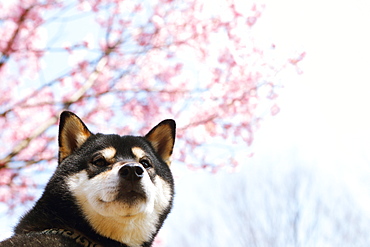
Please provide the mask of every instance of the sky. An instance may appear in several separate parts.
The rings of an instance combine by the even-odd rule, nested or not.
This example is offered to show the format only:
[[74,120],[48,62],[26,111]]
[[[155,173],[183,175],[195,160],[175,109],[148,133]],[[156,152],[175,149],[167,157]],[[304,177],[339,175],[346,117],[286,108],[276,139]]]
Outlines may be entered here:
[[[293,145],[306,156],[317,160],[321,170],[343,177],[344,181],[355,188],[369,176],[370,164],[370,156],[368,150],[370,146],[370,116],[369,112],[370,98],[368,94],[370,89],[370,76],[369,72],[370,58],[370,37],[368,31],[370,20],[370,2],[359,0],[351,1],[347,0],[335,1],[301,1],[285,0],[283,1],[271,1],[267,3],[265,15],[261,19],[262,30],[270,30],[269,35],[287,49],[303,49],[307,54],[300,65],[304,74],[292,78],[280,98],[281,114],[272,119],[262,132],[263,138],[269,139],[270,145],[283,149]],[[271,143],[268,135],[275,136],[275,143]],[[369,197],[363,193],[362,197]]]
[[[369,112],[370,100],[370,36],[369,32],[370,18],[370,1],[366,0],[313,0],[309,1],[297,0],[265,0],[266,8],[255,27],[260,39],[273,40],[276,46],[283,51],[303,51],[307,54],[300,64],[303,74],[289,77],[284,83],[285,87],[281,92],[277,102],[281,110],[278,115],[266,118],[257,132],[252,148],[255,155],[245,163],[268,162],[265,157],[273,157],[283,159],[287,157],[298,156],[298,160],[305,161],[301,164],[316,170],[326,178],[348,186],[357,201],[365,210],[370,208],[369,184],[370,166],[370,116]],[[200,199],[199,195],[194,196],[193,191],[183,189],[191,182],[191,189],[200,186],[211,186],[212,180],[204,180],[209,174],[197,174],[195,180],[193,174],[187,174],[178,184],[180,193],[176,195],[180,202]],[[174,220],[180,212],[174,209]],[[221,183],[228,178],[224,177],[216,181]],[[285,163],[279,161],[279,166]],[[286,166],[292,165],[286,161]]]

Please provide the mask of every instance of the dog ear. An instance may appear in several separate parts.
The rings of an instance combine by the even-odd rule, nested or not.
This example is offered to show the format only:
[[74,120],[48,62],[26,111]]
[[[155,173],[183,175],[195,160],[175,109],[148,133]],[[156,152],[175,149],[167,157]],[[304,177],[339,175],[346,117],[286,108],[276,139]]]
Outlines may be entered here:
[[174,144],[175,140],[176,129],[176,125],[175,121],[171,119],[168,119],[161,122],[151,130],[149,132],[145,137],[151,144],[155,150],[165,162],[169,165],[170,165],[170,158],[172,154]]
[[59,132],[59,137],[58,141],[59,145],[59,158],[58,160],[60,164],[65,158],[71,154],[85,142],[92,134],[85,125],[79,117],[73,113],[68,111],[62,112],[60,117]]

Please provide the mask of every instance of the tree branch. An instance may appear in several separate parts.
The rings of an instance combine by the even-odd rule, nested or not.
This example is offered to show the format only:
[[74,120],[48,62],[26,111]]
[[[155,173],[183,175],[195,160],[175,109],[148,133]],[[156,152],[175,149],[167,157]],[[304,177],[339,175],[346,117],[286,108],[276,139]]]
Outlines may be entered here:
[[2,52],[0,59],[0,71],[4,65],[8,60],[10,56],[10,55],[13,51],[13,44],[15,43],[18,36],[20,32],[23,27],[23,23],[24,23],[26,19],[28,14],[33,7],[34,6],[30,6],[29,8],[24,9],[22,14],[21,14],[19,19],[17,23],[17,27],[14,31],[11,37],[8,42],[6,47]]
[[55,124],[58,120],[59,119],[55,116],[54,116],[37,128],[35,130],[29,137],[23,140],[14,147],[10,154],[9,154],[4,158],[0,160],[0,162],[1,166],[5,166],[12,158],[18,154],[29,145],[30,142],[39,136],[43,133],[51,126]]
[[[19,154],[23,150],[29,146],[30,142],[38,137],[42,134],[53,125],[57,123],[59,114],[58,116],[54,115],[50,119],[40,126],[32,133],[31,133],[29,137],[23,140],[15,146],[12,150],[7,156],[0,160],[0,167],[5,167],[7,163],[9,163],[13,157]],[[64,108],[67,109],[74,103],[81,99],[86,92],[92,87],[98,76],[101,72],[107,63],[109,54],[112,52],[108,51],[104,53],[97,63],[95,68],[93,72],[89,76],[83,86],[76,91],[67,102],[64,103]]]

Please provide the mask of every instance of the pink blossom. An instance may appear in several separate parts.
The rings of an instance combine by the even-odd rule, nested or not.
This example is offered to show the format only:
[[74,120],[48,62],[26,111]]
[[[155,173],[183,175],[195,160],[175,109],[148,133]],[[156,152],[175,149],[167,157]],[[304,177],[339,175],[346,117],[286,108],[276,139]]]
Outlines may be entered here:
[[185,0],[180,3],[171,0],[147,1],[139,4],[135,1],[101,0],[85,0],[71,1],[70,13],[64,1],[18,0],[7,3],[6,10],[0,12],[1,23],[0,36],[0,74],[4,83],[0,87],[0,126],[3,130],[0,134],[0,201],[16,201],[15,196],[19,196],[21,202],[32,200],[25,186],[33,186],[31,181],[18,179],[18,170],[11,170],[15,163],[23,169],[33,163],[46,165],[57,160],[57,118],[62,110],[66,109],[74,111],[96,130],[124,134],[144,133],[164,118],[175,118],[178,122],[177,141],[174,158],[186,164],[189,169],[207,169],[216,173],[220,168],[238,166],[236,161],[226,161],[231,155],[223,160],[209,162],[201,148],[213,142],[242,142],[246,147],[253,142],[254,134],[262,116],[257,109],[261,105],[275,115],[280,110],[274,101],[278,95],[276,74],[290,66],[297,67],[305,55],[304,51],[294,58],[287,57],[279,61],[271,59],[277,49],[260,47],[250,35],[255,24],[263,13],[263,5],[250,3],[245,12],[233,1],[224,1],[222,10],[210,9],[205,2]]

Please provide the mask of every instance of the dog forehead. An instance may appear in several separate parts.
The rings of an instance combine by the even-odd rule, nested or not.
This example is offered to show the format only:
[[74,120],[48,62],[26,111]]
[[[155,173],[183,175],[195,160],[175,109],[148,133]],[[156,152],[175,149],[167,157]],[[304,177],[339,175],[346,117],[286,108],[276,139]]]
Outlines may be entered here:
[[[135,146],[133,147],[132,147],[125,152],[122,152],[118,154],[120,155],[124,154],[126,156],[130,155],[129,156],[133,155],[134,157],[139,159],[144,157],[148,155],[146,151],[145,151],[140,147]],[[112,159],[116,156],[117,152],[117,149],[111,146],[98,151],[99,154],[103,156],[107,159]]]
[[150,146],[146,140],[142,137],[136,136],[130,136],[108,135],[102,135],[100,140],[103,144],[100,151],[103,155],[108,157],[121,156],[131,156],[133,155],[140,158],[146,155],[151,152]]

